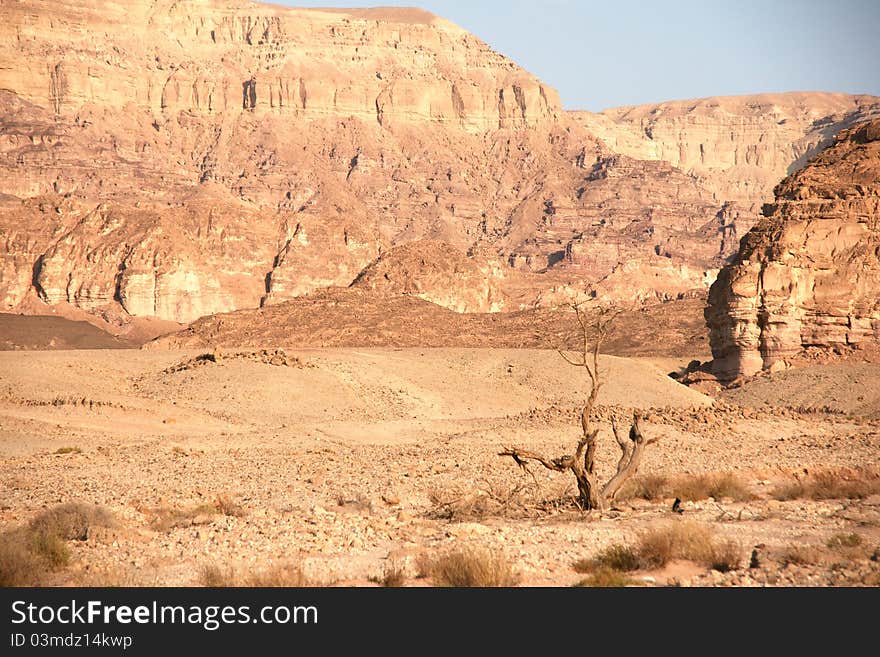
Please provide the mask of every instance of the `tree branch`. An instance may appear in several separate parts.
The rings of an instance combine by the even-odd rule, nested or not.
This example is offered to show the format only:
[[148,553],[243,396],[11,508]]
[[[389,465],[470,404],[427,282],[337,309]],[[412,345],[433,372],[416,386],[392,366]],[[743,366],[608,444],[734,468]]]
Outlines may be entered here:
[[602,491],[602,497],[613,502],[614,498],[622,485],[626,480],[635,475],[638,469],[646,442],[640,428],[638,414],[633,413],[633,421],[629,433],[629,445],[624,441],[613,423],[614,433],[618,443],[624,453],[619,461],[616,474],[607,482]]
[[525,469],[528,461],[533,460],[538,462],[546,468],[552,470],[560,472],[570,469],[573,461],[572,456],[564,455],[555,459],[548,459],[542,455],[531,451],[518,448],[512,448],[504,447],[502,452],[499,452],[498,456],[510,456],[521,468]]

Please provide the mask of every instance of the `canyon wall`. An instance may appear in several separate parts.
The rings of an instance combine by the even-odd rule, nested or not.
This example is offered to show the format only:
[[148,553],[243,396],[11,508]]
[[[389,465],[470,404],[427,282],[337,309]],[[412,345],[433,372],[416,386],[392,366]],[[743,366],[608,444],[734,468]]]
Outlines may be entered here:
[[359,280],[376,293],[406,291],[455,309],[506,310],[561,303],[578,296],[647,301],[702,294],[736,249],[776,181],[832,139],[838,129],[878,108],[878,98],[814,94],[680,102],[594,114],[563,111],[556,91],[461,28],[419,9],[305,10],[240,1],[200,0],[17,0],[0,6],[0,310],[33,309],[35,304],[72,305],[122,327],[133,317],[155,317],[185,323],[203,315],[275,303]]
[[815,92],[790,93],[708,98],[610,109],[599,114],[577,113],[580,122],[590,129],[612,149],[638,159],[663,160],[693,176],[714,195],[715,200],[748,206],[772,200],[774,187],[785,177],[801,168],[816,154],[832,143],[841,130],[880,113],[880,97]]

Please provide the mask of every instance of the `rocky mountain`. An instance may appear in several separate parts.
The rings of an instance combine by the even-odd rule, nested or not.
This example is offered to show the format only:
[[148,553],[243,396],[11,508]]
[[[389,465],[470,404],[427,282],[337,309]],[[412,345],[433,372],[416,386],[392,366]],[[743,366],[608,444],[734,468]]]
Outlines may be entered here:
[[297,10],[242,2],[92,2],[4,2],[0,56],[0,192],[5,202],[0,219],[0,242],[6,245],[0,292],[6,308],[16,307],[32,290],[50,305],[62,299],[80,307],[118,317],[152,315],[185,323],[201,315],[290,298],[330,285],[348,285],[389,246],[425,239],[440,239],[466,251],[497,226],[532,192],[537,177],[548,176],[597,144],[582,132],[573,136],[561,125],[557,93],[456,26],[418,10],[334,11]]
[[774,182],[827,143],[839,129],[880,109],[879,98],[812,94],[703,100],[589,114],[564,112],[555,91],[463,29],[416,9],[305,10],[233,0],[6,0],[0,8],[0,309],[33,311],[39,304],[72,305],[119,327],[146,316],[186,323],[205,315],[284,302],[332,286],[363,285],[413,293],[456,310],[496,311],[557,304],[579,295],[648,300],[703,293],[754,221]]
[[765,218],[746,235],[736,259],[722,271],[711,289],[706,317],[710,330],[715,372],[723,379],[784,367],[787,360],[809,347],[839,349],[875,344],[880,340],[880,118],[843,131],[835,144],[817,156],[805,168],[785,179],[776,189],[776,202],[765,207]]
[[772,199],[774,187],[786,176],[801,168],[816,154],[834,142],[837,133],[873,114],[880,114],[880,97],[815,92],[791,93],[709,98],[609,109],[599,114],[575,113],[575,117],[611,149],[637,159],[666,161],[692,176],[711,192],[716,203],[726,202],[748,207]]

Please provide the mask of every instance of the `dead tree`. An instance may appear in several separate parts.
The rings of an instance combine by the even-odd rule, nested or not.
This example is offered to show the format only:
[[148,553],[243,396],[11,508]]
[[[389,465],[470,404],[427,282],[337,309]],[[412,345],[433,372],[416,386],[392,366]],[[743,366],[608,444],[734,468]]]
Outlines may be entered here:
[[499,456],[510,456],[522,468],[528,472],[528,462],[536,461],[547,469],[560,472],[571,471],[577,481],[579,506],[585,510],[602,510],[612,502],[623,484],[637,472],[645,447],[657,440],[646,440],[641,432],[639,414],[634,413],[628,435],[623,435],[616,419],[612,416],[612,432],[621,450],[616,472],[612,478],[600,487],[595,471],[595,456],[599,428],[591,426],[591,416],[603,381],[599,366],[599,353],[613,322],[622,311],[614,309],[601,309],[592,321],[578,303],[573,306],[579,329],[579,352],[573,357],[560,347],[556,350],[566,362],[585,371],[588,388],[588,396],[582,407],[580,415],[581,434],[574,455],[564,455],[551,459],[532,451],[517,447],[504,447]]

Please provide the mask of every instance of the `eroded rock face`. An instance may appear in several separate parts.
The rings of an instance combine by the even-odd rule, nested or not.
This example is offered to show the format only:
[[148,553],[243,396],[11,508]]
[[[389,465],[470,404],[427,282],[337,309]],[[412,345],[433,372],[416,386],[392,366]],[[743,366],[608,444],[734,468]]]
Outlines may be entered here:
[[786,176],[800,169],[815,155],[833,142],[840,131],[880,113],[880,97],[827,93],[806,92],[709,98],[609,109],[597,115],[578,113],[578,119],[614,150],[638,159],[666,161],[697,179],[720,202],[734,202],[744,206],[772,201],[774,187]]
[[810,346],[833,347],[880,341],[880,120],[873,120],[844,131],[837,143],[816,157],[807,167],[784,180],[776,189],[776,202],[765,208],[766,216],[744,239],[739,253],[731,265],[723,269],[710,291],[706,319],[710,330],[715,372],[726,379],[780,366],[785,359]]
[[380,292],[384,294],[415,296],[460,313],[482,313],[499,312],[505,308],[505,294],[502,289],[506,269],[490,263],[481,258],[470,258],[447,243],[439,240],[426,240],[397,247],[386,253],[364,270],[353,283],[351,287]]
[[[755,219],[755,205],[772,197],[739,193],[755,171],[805,154],[791,145],[812,129],[828,137],[845,122],[838,114],[865,112],[873,101],[860,97],[790,101],[817,125],[743,101],[715,110],[708,101],[637,120],[639,108],[596,115],[563,112],[556,92],[464,30],[426,12],[408,9],[304,10],[232,0],[136,0],[122,4],[101,0],[22,0],[4,4],[0,43],[0,309],[27,308],[33,299],[74,306],[123,324],[130,317],[157,317],[184,323],[204,314],[276,304],[330,286],[348,286],[381,255],[409,243],[441,241],[517,289],[503,298],[505,311],[551,302],[564,290],[619,299],[666,299],[702,290]],[[452,308],[500,308],[500,297],[475,279],[473,291],[460,286],[416,290]],[[725,133],[746,153],[750,142],[781,144],[775,157],[746,158],[745,174],[725,156]],[[422,273],[410,272],[404,287],[436,279],[439,263],[429,262]],[[726,170],[739,182],[716,185],[714,174]],[[704,171],[688,153],[703,142]]]
[[89,102],[103,109],[124,110],[132,103],[159,116],[187,110],[197,116],[252,112],[257,116],[274,114],[300,121],[341,115],[387,124],[420,124],[426,121],[450,122],[475,133],[502,126],[537,125],[555,119],[560,111],[556,93],[454,24],[418,9],[338,10],[301,10],[235,0],[223,3],[204,0],[112,3],[95,0],[29,0],[6,4],[0,35],[4,44],[3,60],[16,62],[16,67],[0,67],[0,88],[14,90],[19,97],[62,114],[75,113]]
[[[14,308],[32,291],[47,303],[67,302],[96,313],[109,313],[115,305],[131,316],[156,316],[184,323],[204,314],[281,301],[328,286],[347,285],[388,246],[436,236],[465,249],[478,238],[488,195],[495,198],[501,214],[521,195],[512,189],[486,190],[486,177],[511,168],[526,174],[541,167],[558,168],[563,157],[549,140],[562,114],[557,93],[459,27],[421,10],[300,10],[243,2],[88,2],[28,0],[5,5],[0,44],[0,147],[0,240],[6,246],[0,274],[0,295],[4,308]],[[485,166],[501,143],[512,150],[499,160],[496,172]],[[562,149],[583,147],[583,133]]]

